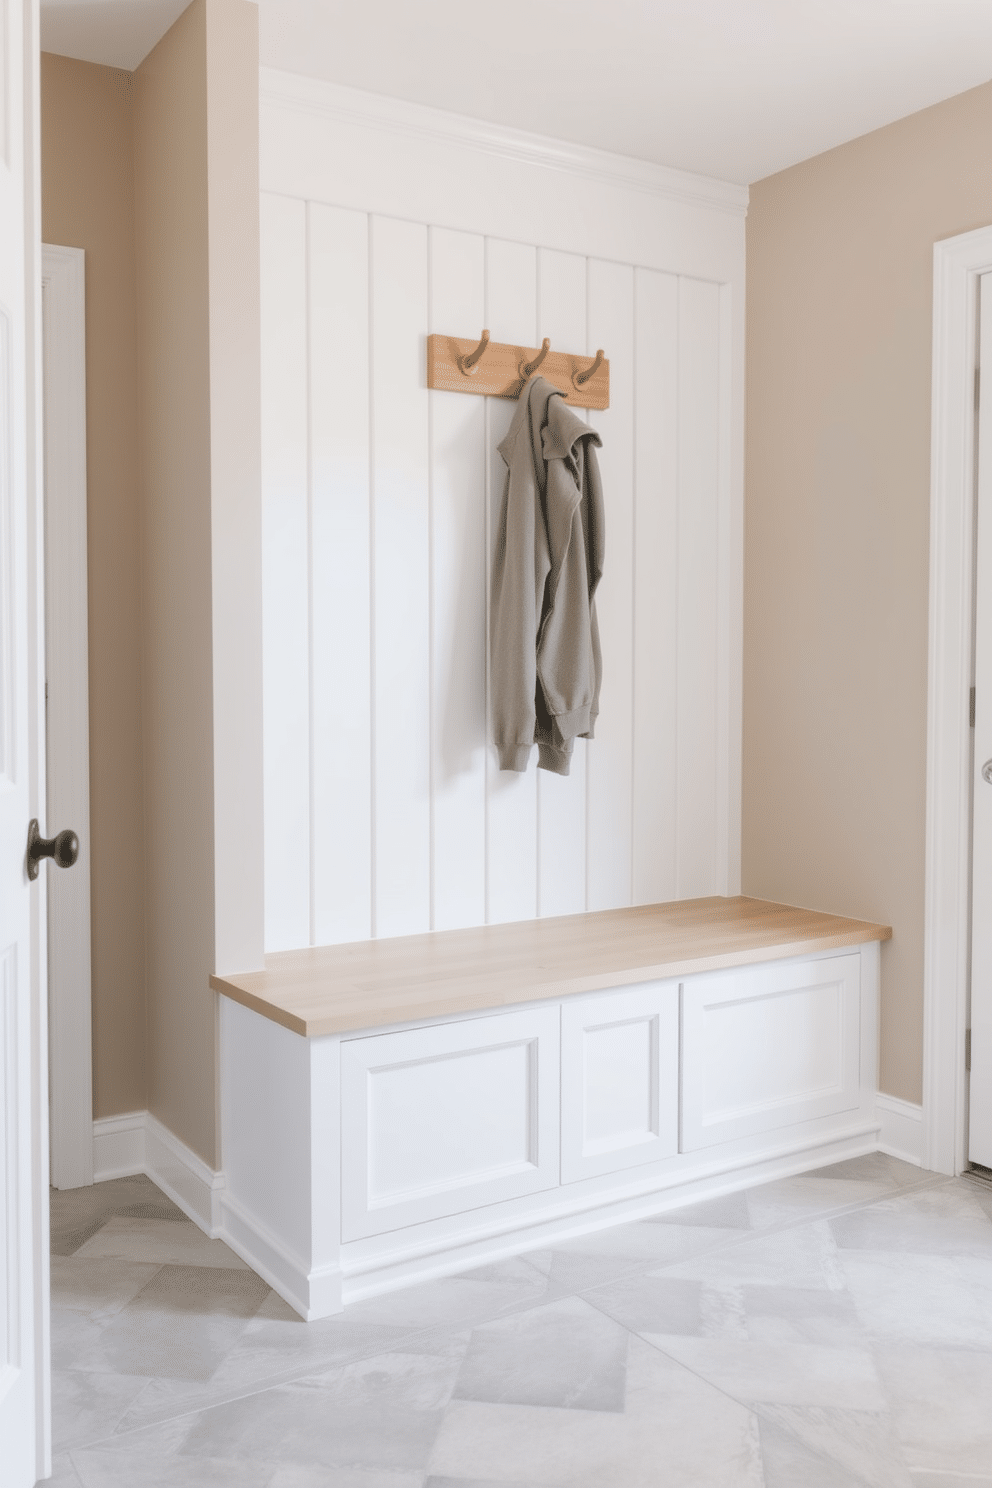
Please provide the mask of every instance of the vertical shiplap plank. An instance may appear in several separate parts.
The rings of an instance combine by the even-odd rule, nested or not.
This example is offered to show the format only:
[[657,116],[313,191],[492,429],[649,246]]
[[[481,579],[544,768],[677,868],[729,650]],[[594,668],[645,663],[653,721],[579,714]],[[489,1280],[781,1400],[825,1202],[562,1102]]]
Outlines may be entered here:
[[592,911],[631,904],[634,550],[633,546],[634,318],[633,270],[627,266],[590,259],[588,266],[588,350],[603,347],[610,360],[610,409],[590,412],[589,421],[602,437],[603,447],[597,452],[603,481],[605,513],[605,562],[596,601],[603,658],[603,681],[595,737],[586,747],[587,795],[587,908]]
[[633,902],[646,903],[670,901],[678,895],[677,843],[678,721],[678,566],[679,283],[675,276],[638,268],[635,272],[635,393],[634,646]]
[[[546,771],[538,771],[538,912],[541,917],[583,912],[586,907],[586,740],[576,739],[568,778]],[[587,346],[586,258],[555,250],[540,249],[538,256],[538,338],[551,337],[552,347],[564,351],[583,352]]]
[[[485,919],[486,699],[486,601],[485,524],[486,454],[485,399],[433,390],[431,399],[431,530],[432,678],[433,928],[441,930],[481,924]],[[461,335],[482,331],[485,313],[485,242],[481,236],[432,228],[430,232],[430,330]]]
[[305,203],[262,194],[260,205],[261,299],[261,439],[263,524],[263,698],[265,874],[265,945],[268,952],[310,944],[310,853],[309,563],[307,375],[306,212]]
[[718,892],[718,782],[717,778],[719,649],[718,642],[719,591],[720,421],[720,288],[716,284],[682,278],[679,287],[679,489],[678,744],[678,897],[695,897]]
[[428,423],[425,338],[428,319],[427,227],[378,216],[370,221],[372,384],[373,596],[373,933],[381,937],[426,932],[430,925],[430,643],[429,608]]
[[[487,922],[500,923],[532,918],[537,914],[537,805],[536,748],[526,773],[500,771],[492,740],[491,726],[487,725]],[[486,322],[495,341],[527,345],[535,343],[537,326],[537,255],[534,247],[493,239],[487,242],[487,287]],[[488,587],[492,558],[492,536],[499,513],[507,470],[497,448],[509,428],[517,404],[503,399],[487,399],[488,494],[486,570]]]
[[368,220],[366,214],[314,204],[309,207],[310,385],[312,568],[311,646],[312,654],[313,822],[312,878],[315,944],[328,944],[368,938],[371,933],[371,867],[369,414]]

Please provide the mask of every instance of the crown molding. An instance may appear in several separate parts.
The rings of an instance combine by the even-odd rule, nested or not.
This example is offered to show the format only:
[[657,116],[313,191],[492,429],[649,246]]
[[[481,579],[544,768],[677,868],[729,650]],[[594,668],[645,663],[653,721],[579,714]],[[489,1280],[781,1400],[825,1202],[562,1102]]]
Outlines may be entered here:
[[348,124],[406,136],[413,134],[439,144],[459,146],[503,159],[547,169],[689,205],[721,211],[737,217],[746,216],[749,196],[747,187],[568,142],[264,66],[260,70],[260,100],[263,106],[313,114]]

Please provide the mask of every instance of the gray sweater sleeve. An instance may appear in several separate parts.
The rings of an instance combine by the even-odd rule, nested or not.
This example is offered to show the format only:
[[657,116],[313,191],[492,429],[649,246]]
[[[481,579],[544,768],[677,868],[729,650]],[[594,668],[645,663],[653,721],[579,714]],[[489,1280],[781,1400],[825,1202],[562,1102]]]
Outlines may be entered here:
[[543,379],[533,378],[522,391],[510,430],[498,448],[508,468],[494,540],[490,610],[490,683],[493,737],[501,770],[525,771],[535,738],[536,642],[546,577],[550,566],[542,510],[544,466],[540,431],[546,422],[548,402],[555,390]]
[[491,673],[490,678],[493,736],[501,770],[525,771],[534,740],[535,715],[537,603],[534,570],[535,528],[538,511],[534,478],[527,480],[526,471],[514,471],[512,462],[507,472],[494,545],[491,594]]

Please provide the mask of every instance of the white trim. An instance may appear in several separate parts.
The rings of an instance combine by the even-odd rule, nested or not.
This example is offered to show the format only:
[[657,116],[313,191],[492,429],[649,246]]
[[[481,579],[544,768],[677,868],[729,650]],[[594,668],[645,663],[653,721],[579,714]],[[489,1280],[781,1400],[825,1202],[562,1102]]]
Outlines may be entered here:
[[220,1196],[224,1188],[224,1174],[212,1170],[206,1163],[151,1114],[147,1112],[145,1120],[145,1172],[208,1236],[217,1237],[220,1223]]
[[461,115],[263,66],[260,70],[260,99],[263,104],[324,116],[340,123],[355,124],[444,144],[457,143],[503,159],[568,173],[582,178],[691,205],[701,205],[741,217],[746,215],[749,196],[747,187]]
[[94,1182],[101,1182],[144,1172],[145,1152],[145,1112],[139,1111],[115,1117],[95,1120],[92,1124],[92,1162]]
[[216,1173],[149,1112],[137,1112],[93,1122],[95,1182],[145,1172],[209,1237],[221,1239],[304,1318],[319,1318],[338,1312],[342,1305],[650,1215],[879,1150],[918,1165],[923,1108],[882,1094],[876,1098],[876,1120],[836,1120],[828,1130],[765,1157],[761,1151],[714,1161],[683,1181],[661,1188],[657,1177],[646,1181],[633,1175],[623,1189],[602,1200],[583,1200],[566,1212],[506,1220],[489,1214],[455,1217],[450,1238],[408,1235],[391,1251],[364,1254],[344,1248],[341,1267],[323,1266],[308,1270],[307,1263],[226,1190],[223,1173]]
[[880,1121],[879,1150],[886,1154],[918,1166],[922,1166],[923,1128],[923,1110],[922,1105],[907,1102],[895,1097],[879,1092],[876,1098],[876,1113]]
[[103,1119],[92,1122],[92,1142],[94,1182],[144,1173],[211,1238],[217,1238],[221,1222],[220,1198],[224,1188],[224,1174],[211,1170],[207,1164],[149,1112],[140,1111]]
[[622,1188],[603,1200],[584,1201],[567,1210],[555,1213],[550,1201],[545,1216],[524,1217],[508,1224],[482,1211],[453,1219],[450,1237],[421,1239],[409,1231],[398,1237],[395,1249],[362,1253],[357,1245],[342,1248],[342,1298],[344,1305],[420,1282],[542,1248],[707,1199],[739,1192],[759,1184],[804,1173],[878,1150],[878,1129],[874,1121],[835,1122],[830,1130],[767,1156],[759,1152],[710,1162],[694,1174],[663,1188],[656,1179],[645,1182],[632,1175]]
[[958,1174],[966,1167],[964,1042],[967,1004],[970,823],[970,736],[968,706],[972,659],[974,478],[974,380],[979,275],[992,269],[992,226],[937,243],[934,248],[933,347],[931,445],[930,594],[928,692],[922,1162],[929,1170]]
[[46,638],[48,789],[43,835],[49,836],[70,825],[80,838],[79,859],[70,873],[47,872],[50,1034],[49,1038],[51,1183],[60,1190],[93,1183],[93,1148],[88,1136],[92,1113],[88,659],[85,323],[84,250],[42,245],[44,383]]
[[309,1270],[305,1261],[293,1253],[264,1223],[225,1192],[220,1200],[221,1218],[218,1236],[307,1321],[340,1312],[343,1304],[341,1271],[337,1266],[324,1266]]

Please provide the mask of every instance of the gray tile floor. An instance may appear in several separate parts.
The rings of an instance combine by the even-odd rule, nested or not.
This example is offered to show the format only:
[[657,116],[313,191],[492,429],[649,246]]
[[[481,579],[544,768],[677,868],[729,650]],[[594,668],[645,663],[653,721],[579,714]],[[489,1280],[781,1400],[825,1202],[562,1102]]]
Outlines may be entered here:
[[354,1305],[339,1317],[306,1325],[222,1243],[208,1240],[144,1177],[52,1195],[52,1299],[55,1483],[65,1488],[476,1488],[876,1488],[992,1488],[992,1191],[874,1155],[606,1231],[567,1244]]

